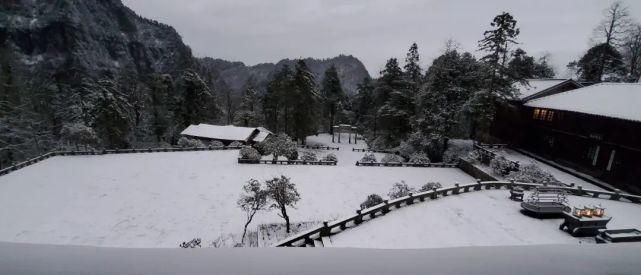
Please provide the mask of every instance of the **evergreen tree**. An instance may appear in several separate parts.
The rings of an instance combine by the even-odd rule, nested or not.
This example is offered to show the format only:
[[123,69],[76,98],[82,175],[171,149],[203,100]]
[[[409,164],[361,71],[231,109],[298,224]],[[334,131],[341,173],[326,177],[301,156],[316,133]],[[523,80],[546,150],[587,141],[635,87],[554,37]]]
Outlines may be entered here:
[[416,43],[413,43],[410,48],[406,56],[404,68],[407,79],[411,86],[412,92],[417,93],[421,84],[423,75],[422,74],[422,70],[419,64],[420,60],[418,51],[418,47]]
[[235,115],[234,124],[238,126],[249,127],[254,127],[259,126],[261,120],[259,110],[258,108],[259,100],[256,89],[252,83],[248,83],[244,91],[239,108]]
[[105,147],[115,149],[129,147],[128,137],[133,125],[133,120],[132,107],[113,81],[109,79],[101,79],[92,87],[84,87],[86,88],[95,88],[93,107],[91,111],[92,118],[92,122],[91,126],[102,140]]
[[634,24],[628,31],[626,34],[625,41],[624,41],[622,53],[627,72],[626,82],[637,82],[641,75],[641,24]]
[[362,82],[358,85],[357,90],[357,94],[352,98],[355,117],[354,119],[357,125],[363,129],[371,129],[376,132],[376,126],[377,110],[374,104],[375,100],[373,92],[374,88],[371,78],[364,78]]
[[327,128],[330,133],[333,134],[333,127],[332,127],[335,123],[336,115],[341,105],[345,98],[344,92],[342,88],[336,67],[333,65],[328,69],[326,70],[322,84],[321,94],[323,99],[325,119],[327,120]]
[[173,89],[173,81],[171,75],[153,75],[151,79],[150,89],[148,98],[149,102],[147,105],[149,109],[150,116],[150,131],[154,136],[157,142],[161,142],[166,140],[166,135],[170,128],[170,122],[171,116],[169,108],[170,104],[169,99],[170,93]]
[[177,130],[181,130],[193,124],[206,123],[213,123],[219,116],[221,112],[215,96],[206,84],[197,73],[187,70],[181,75],[178,87],[178,96],[175,100],[175,115]]
[[292,85],[296,101],[295,105],[292,101],[294,109],[294,123],[293,136],[304,144],[307,136],[318,133],[319,114],[318,109],[319,95],[315,89],[316,85],[313,73],[311,73],[304,60],[299,60],[296,65],[296,69],[292,79]]
[[595,46],[589,49],[585,55],[576,63],[579,79],[583,81],[594,82],[600,82],[604,80],[616,81],[623,77],[624,73],[623,63],[621,54],[613,47],[604,43]]
[[528,56],[526,52],[518,47],[512,54],[512,59],[508,63],[508,71],[513,77],[518,79],[539,78],[550,78],[554,77],[554,73],[553,69],[549,66],[544,58],[537,62],[532,56]]
[[289,67],[285,65],[275,73],[271,80],[268,84],[266,93],[263,99],[263,110],[265,118],[266,127],[275,132],[283,132],[288,133],[288,130],[293,128],[292,110],[293,101],[293,90],[291,84],[292,72]]
[[474,118],[472,122],[471,137],[475,139],[477,130],[480,126],[482,130],[486,130],[494,116],[494,105],[501,100],[513,98],[515,91],[512,84],[523,79],[517,76],[510,74],[506,65],[509,57],[509,50],[511,45],[518,44],[515,38],[519,35],[520,31],[516,26],[517,22],[509,13],[504,12],[496,16],[491,24],[493,28],[484,32],[484,39],[479,41],[479,50],[488,53],[481,58],[486,68],[486,81],[485,88],[478,91],[473,97],[471,105],[474,114]]
[[396,59],[393,58],[388,61],[374,90],[376,107],[378,105],[377,114],[378,119],[377,128],[381,133],[374,133],[377,140],[373,142],[373,146],[378,147],[393,147],[398,145],[407,135],[411,131],[410,121],[415,112],[414,99],[409,84],[406,80],[405,76],[400,68]]

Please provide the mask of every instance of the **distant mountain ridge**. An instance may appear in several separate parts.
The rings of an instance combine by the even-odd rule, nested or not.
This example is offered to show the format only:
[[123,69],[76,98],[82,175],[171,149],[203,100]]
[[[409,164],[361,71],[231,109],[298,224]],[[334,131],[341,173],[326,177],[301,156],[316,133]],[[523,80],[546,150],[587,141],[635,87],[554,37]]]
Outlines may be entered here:
[[[294,68],[296,60],[288,59],[283,59],[276,63],[263,63],[252,66],[248,66],[241,62],[235,62],[207,57],[199,59],[200,63],[211,70],[218,72],[218,77],[231,89],[237,91],[241,91],[249,79],[253,79],[260,87],[266,85],[273,73],[287,65],[291,68]],[[321,83],[325,72],[330,66],[334,65],[337,69],[343,88],[348,95],[352,95],[356,94],[358,84],[362,82],[364,78],[371,77],[362,62],[355,57],[348,55],[340,55],[336,57],[324,59],[305,58],[304,60],[316,78],[317,84]]]

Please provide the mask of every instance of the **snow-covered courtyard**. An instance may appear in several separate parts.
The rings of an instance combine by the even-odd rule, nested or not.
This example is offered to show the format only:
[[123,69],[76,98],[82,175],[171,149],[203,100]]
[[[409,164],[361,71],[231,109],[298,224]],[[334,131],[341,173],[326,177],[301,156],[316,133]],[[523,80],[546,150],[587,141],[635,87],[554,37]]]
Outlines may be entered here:
[[[292,221],[314,221],[331,220],[353,213],[370,193],[376,193],[384,196],[395,182],[405,181],[408,185],[417,188],[429,181],[437,181],[446,186],[475,180],[457,168],[356,167],[354,163],[364,154],[352,152],[350,148],[365,148],[365,144],[348,145],[344,136],[342,144],[331,144],[331,135],[309,137],[309,144],[321,143],[341,147],[340,151],[318,151],[320,156],[332,152],[338,155],[338,166],[254,165],[237,163],[238,150],[222,151],[125,154],[116,155],[55,157],[1,177],[0,178],[0,241],[36,243],[131,247],[177,247],[179,243],[199,236],[205,244],[223,235],[242,232],[245,215],[236,205],[243,184],[252,177],[262,181],[283,174],[291,178],[298,188],[302,199],[290,213]],[[252,224],[252,228],[261,223],[283,222],[275,211],[259,213]]]
[[[594,238],[576,238],[558,229],[563,219],[538,219],[523,215],[520,211],[520,203],[508,199],[509,190],[483,190],[424,202],[390,212],[385,216],[366,222],[359,226],[345,231],[331,237],[333,246],[338,247],[383,248],[431,248],[477,246],[496,246],[595,243]],[[623,202],[574,196],[568,196],[569,205],[577,207],[600,205],[606,209],[606,214],[613,218],[608,224],[610,229],[641,228],[641,205]]]

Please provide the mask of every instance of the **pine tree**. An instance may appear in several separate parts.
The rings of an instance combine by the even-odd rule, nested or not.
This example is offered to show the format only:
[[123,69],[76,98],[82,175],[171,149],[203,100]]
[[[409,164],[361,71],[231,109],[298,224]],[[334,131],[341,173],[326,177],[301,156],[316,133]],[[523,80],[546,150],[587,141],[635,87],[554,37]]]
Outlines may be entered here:
[[206,84],[197,73],[187,70],[181,76],[178,86],[179,93],[175,105],[175,112],[176,125],[180,131],[192,124],[207,123],[212,123],[218,118],[221,113],[215,96]]
[[252,83],[248,83],[244,91],[239,108],[235,115],[234,124],[238,126],[249,127],[254,127],[259,126],[260,122],[260,115],[258,107],[259,101],[256,89]]
[[150,116],[150,132],[154,135],[157,142],[161,142],[166,140],[166,135],[170,128],[170,121],[171,117],[170,110],[170,93],[173,89],[173,81],[171,75],[152,75],[149,94],[148,101],[149,99],[148,105]]
[[420,59],[418,51],[418,47],[416,43],[413,43],[410,48],[406,56],[404,68],[407,79],[411,86],[412,92],[416,93],[421,85],[422,79],[422,70],[419,63]]
[[333,65],[325,72],[322,84],[321,94],[323,99],[324,111],[325,116],[324,117],[327,121],[327,128],[330,133],[333,134],[333,127],[332,127],[335,123],[336,116],[339,111],[339,107],[341,107],[341,103],[345,100],[345,95],[341,85],[340,81],[336,67]]
[[509,13],[504,12],[496,16],[491,24],[493,28],[484,32],[484,39],[479,41],[479,50],[488,53],[481,58],[486,67],[486,81],[485,88],[478,91],[474,96],[471,104],[474,115],[474,119],[472,124],[471,137],[475,139],[477,130],[480,126],[482,130],[486,130],[494,116],[494,105],[498,102],[507,99],[513,98],[515,91],[512,84],[523,79],[508,72],[507,64],[509,56],[509,50],[511,45],[518,44],[515,38],[519,35],[520,31],[516,26],[517,22]]
[[508,71],[514,78],[518,79],[541,78],[550,78],[554,77],[554,73],[553,69],[549,66],[544,58],[537,62],[534,57],[528,56],[526,52],[520,48],[517,48],[512,54],[512,59],[508,63]]
[[105,147],[114,149],[123,148],[129,148],[128,136],[133,126],[133,121],[132,106],[113,81],[109,79],[101,79],[92,87],[95,89],[94,100],[91,111],[92,121],[91,126],[102,140]]
[[274,132],[282,132],[289,133],[288,130],[293,128],[292,123],[293,123],[292,114],[293,90],[291,84],[292,72],[289,67],[285,65],[275,73],[271,80],[268,84],[266,93],[263,99],[263,110],[265,118],[265,123],[268,129],[272,130]]
[[383,71],[374,91],[375,97],[375,105],[378,106],[377,113],[378,120],[377,127],[382,135],[375,133],[377,141],[372,143],[377,147],[393,147],[398,145],[407,135],[411,131],[410,121],[415,112],[414,99],[409,84],[406,79],[395,58],[391,58],[387,63]]
[[579,79],[583,81],[594,82],[600,82],[603,80],[617,81],[624,77],[624,68],[621,54],[614,47],[604,43],[595,46],[589,49],[585,55],[576,63],[578,69]]
[[292,80],[292,86],[294,90],[294,94],[296,99],[296,103],[294,106],[294,123],[293,136],[304,144],[307,136],[309,135],[316,134],[318,130],[319,114],[318,108],[319,96],[316,90],[316,85],[313,73],[311,73],[304,60],[299,60],[296,64],[296,68]]

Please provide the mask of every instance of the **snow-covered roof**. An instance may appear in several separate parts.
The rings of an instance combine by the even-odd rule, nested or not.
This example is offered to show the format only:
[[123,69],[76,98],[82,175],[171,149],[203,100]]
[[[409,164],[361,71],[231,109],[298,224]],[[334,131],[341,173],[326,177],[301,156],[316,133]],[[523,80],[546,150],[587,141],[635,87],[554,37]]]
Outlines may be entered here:
[[272,132],[271,132],[265,128],[261,127],[257,127],[256,129],[260,132],[252,139],[256,142],[261,142],[265,140]]
[[641,88],[641,84],[637,83],[600,83],[594,85],[534,99],[526,103],[525,106],[539,108],[543,108],[583,113],[626,120],[641,121]]
[[[242,141],[247,142],[255,131],[260,131],[256,138],[253,139],[256,141],[263,141],[270,132],[260,126],[263,130],[257,128],[247,127],[239,127],[231,125],[220,126],[220,125],[199,124],[197,125],[191,125],[181,132],[181,135],[221,140],[238,141]],[[267,131],[266,134],[263,132]]]
[[518,92],[517,98],[521,100],[528,98],[552,88],[560,85],[567,82],[571,82],[571,79],[527,79],[527,83],[523,83],[519,82],[515,83],[514,86]]

